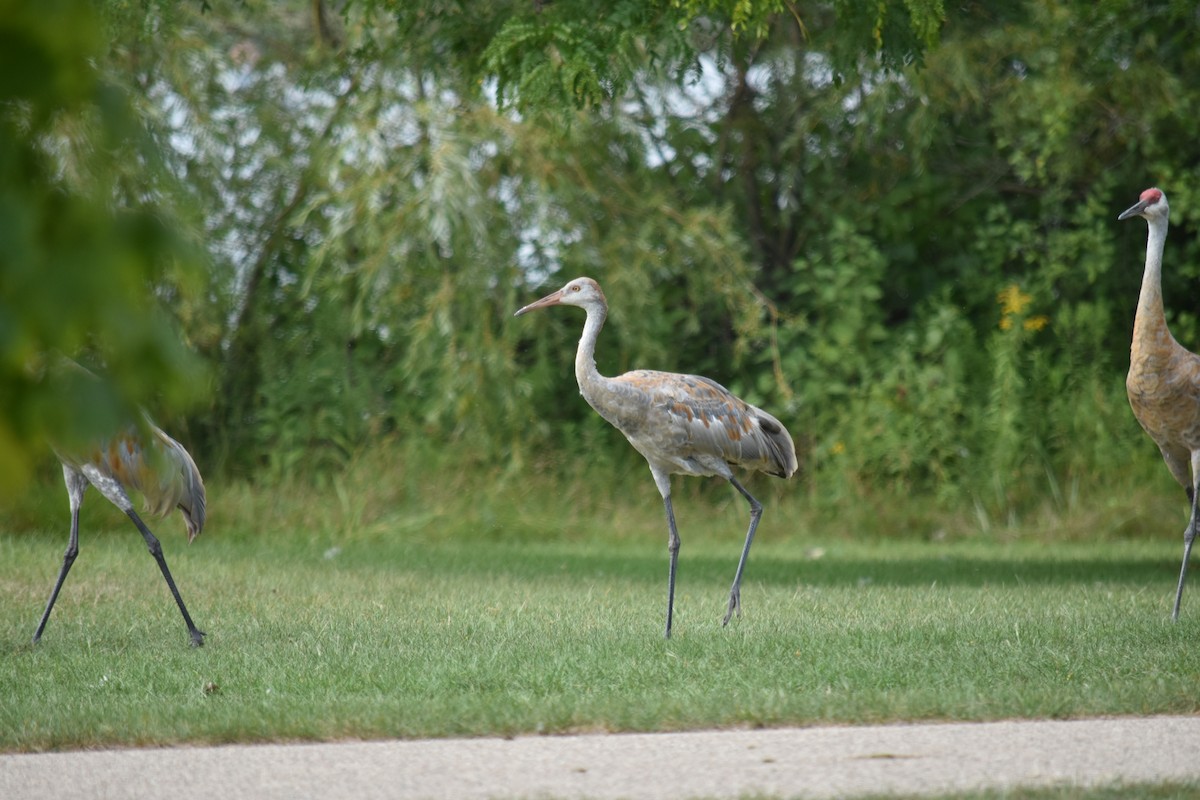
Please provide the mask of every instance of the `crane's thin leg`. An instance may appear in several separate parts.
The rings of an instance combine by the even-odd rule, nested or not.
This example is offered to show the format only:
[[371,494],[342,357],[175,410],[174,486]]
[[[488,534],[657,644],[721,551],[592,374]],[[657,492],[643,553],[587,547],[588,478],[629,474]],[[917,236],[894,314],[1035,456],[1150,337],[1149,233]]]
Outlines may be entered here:
[[62,584],[67,578],[67,572],[71,572],[71,566],[79,553],[79,506],[74,506],[71,510],[71,540],[67,542],[67,552],[62,555],[62,568],[59,572],[59,580],[54,582],[54,589],[50,595],[50,599],[46,604],[46,609],[42,614],[42,621],[38,622],[37,629],[34,633],[34,645],[42,638],[42,631],[46,630],[46,623],[50,618],[50,609],[54,609],[54,602],[59,599],[59,592],[62,588]]
[[49,599],[32,640],[36,644],[40,639],[46,626],[48,619],[68,573],[77,556],[78,550],[78,509],[73,509],[70,539],[63,560],[61,568]]
[[762,514],[762,506],[733,476],[729,476],[728,480],[747,500],[750,505],[750,522],[745,542],[737,568],[731,590],[727,612],[721,625],[726,626],[735,612],[741,618],[740,597],[740,583],[756,529]]
[[1200,504],[1200,496],[1194,487],[1189,487],[1187,491],[1191,507],[1191,512],[1188,526],[1185,532],[1185,546],[1172,615],[1172,620],[1177,621],[1180,612],[1181,602],[1190,555],[1197,532],[1198,517],[1198,504]]
[[35,644],[40,640],[61,589],[78,553],[78,539],[79,515],[83,494],[87,486],[87,481],[81,474],[64,466],[64,476],[69,496],[71,511],[71,526],[69,542],[63,558],[61,569],[33,638]]
[[146,543],[151,554],[155,559],[180,610],[190,633],[192,645],[198,647],[204,644],[203,638],[206,634],[196,628],[188,612],[169,570],[162,552],[161,544],[132,508],[126,508],[126,512],[140,531]]
[[676,580],[677,558],[681,543],[677,528],[669,493],[663,497],[669,528],[669,540],[668,547],[670,558],[668,586],[668,607],[667,612],[665,638],[670,639],[673,619],[673,602]]

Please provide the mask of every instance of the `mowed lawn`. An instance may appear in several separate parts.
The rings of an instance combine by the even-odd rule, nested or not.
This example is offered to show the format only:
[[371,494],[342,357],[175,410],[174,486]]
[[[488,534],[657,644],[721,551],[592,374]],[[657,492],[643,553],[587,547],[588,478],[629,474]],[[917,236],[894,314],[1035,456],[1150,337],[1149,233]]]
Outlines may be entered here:
[[212,529],[186,547],[178,518],[158,523],[169,565],[208,645],[191,649],[180,615],[136,531],[92,495],[85,513],[81,552],[39,646],[29,641],[60,563],[67,531],[0,534],[0,749],[11,751],[141,744],[685,729],[720,727],[1197,712],[1200,708],[1200,589],[1185,597],[1183,618],[1172,625],[1169,615],[1181,546],[1177,538],[1071,542],[866,538],[794,530],[784,510],[769,507],[742,584],[743,617],[720,627],[743,532],[742,508],[684,508],[675,636],[663,640],[667,559],[660,507],[637,502],[597,519],[540,520],[541,529],[527,535],[511,523],[446,532],[455,515],[328,529]]

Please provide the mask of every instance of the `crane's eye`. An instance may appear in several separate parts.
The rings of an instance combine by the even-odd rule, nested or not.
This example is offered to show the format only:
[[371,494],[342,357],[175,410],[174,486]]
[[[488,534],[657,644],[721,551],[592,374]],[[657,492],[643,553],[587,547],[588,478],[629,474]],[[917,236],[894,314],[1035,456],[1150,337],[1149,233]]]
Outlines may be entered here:
[[576,286],[572,286],[571,291],[576,292],[580,291],[581,287],[578,285],[574,285]]

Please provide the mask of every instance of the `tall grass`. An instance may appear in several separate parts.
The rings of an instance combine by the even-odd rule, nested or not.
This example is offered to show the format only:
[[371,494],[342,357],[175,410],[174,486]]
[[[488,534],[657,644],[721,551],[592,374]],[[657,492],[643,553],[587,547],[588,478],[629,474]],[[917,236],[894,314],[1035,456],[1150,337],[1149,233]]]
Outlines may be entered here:
[[[342,471],[294,472],[265,482],[246,475],[208,477],[211,536],[314,536],[326,539],[418,532],[430,537],[553,540],[584,536],[665,538],[661,502],[643,459],[629,447],[606,447],[621,436],[605,426],[603,443],[588,440],[578,453],[556,451],[505,463],[479,463],[467,453],[441,450],[427,444],[390,441],[356,455]],[[989,537],[1081,541],[1139,538],[1178,541],[1187,520],[1186,500],[1147,437],[1134,436],[1119,468],[1101,471],[1076,466],[1060,474],[1032,455],[1022,477],[1021,498],[1015,505],[996,501],[1003,490],[984,477],[973,489],[969,482],[949,496],[917,491],[906,482],[864,479],[849,454],[844,468],[836,454],[815,453],[790,482],[759,475],[745,476],[746,483],[766,507],[766,535],[810,534],[821,537],[932,539]],[[66,529],[66,503],[57,464],[48,458],[39,469],[40,480],[19,498],[0,498],[0,534]],[[744,529],[745,503],[724,481],[674,477],[674,503],[684,518],[694,511],[702,535],[714,513],[723,514],[714,535],[737,538]],[[115,527],[128,523],[93,492],[84,506],[97,524]],[[622,516],[622,525],[608,524],[614,515]]]

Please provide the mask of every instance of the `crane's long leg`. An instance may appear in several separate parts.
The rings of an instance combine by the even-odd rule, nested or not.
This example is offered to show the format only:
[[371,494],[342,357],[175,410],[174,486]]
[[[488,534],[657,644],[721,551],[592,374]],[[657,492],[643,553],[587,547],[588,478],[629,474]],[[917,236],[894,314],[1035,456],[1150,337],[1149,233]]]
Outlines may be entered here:
[[159,540],[155,536],[131,507],[124,510],[140,531],[151,554],[155,559],[180,610],[190,633],[192,645],[198,647],[204,644],[203,638],[206,634],[196,628],[188,612],[166,563]]
[[733,476],[729,476],[728,480],[746,499],[750,506],[750,522],[744,545],[732,585],[727,612],[721,625],[726,626],[735,612],[740,619],[741,614],[740,601],[740,584],[755,532],[762,514],[762,506]]
[[668,605],[666,623],[665,638],[670,639],[673,619],[673,602],[676,580],[677,558],[680,547],[680,539],[677,528],[669,493],[663,497],[669,529],[669,540],[668,547],[670,558],[668,582]]
[[79,506],[72,502],[72,516],[70,536],[68,545],[64,555],[62,565],[55,584],[42,616],[33,637],[33,642],[37,643],[41,638],[52,610],[68,573],[78,554],[78,540]]
[[71,514],[71,527],[69,541],[57,579],[38,626],[33,637],[33,642],[37,643],[42,635],[53,607],[68,574],[78,554],[79,513],[83,497],[89,483],[82,473],[64,464],[63,469],[64,480],[69,499]]
[[[1172,616],[1172,621],[1177,621],[1180,610],[1182,597],[1191,550],[1197,533],[1198,518],[1198,505],[1200,505],[1200,496],[1195,485],[1187,489],[1187,491],[1191,507],[1190,519],[1185,534],[1185,545]],[[1196,474],[1194,467],[1192,474]],[[1194,457],[1193,462],[1198,460]]]

